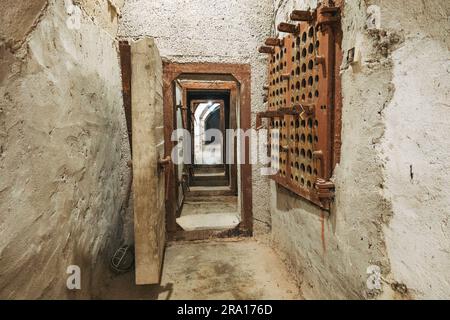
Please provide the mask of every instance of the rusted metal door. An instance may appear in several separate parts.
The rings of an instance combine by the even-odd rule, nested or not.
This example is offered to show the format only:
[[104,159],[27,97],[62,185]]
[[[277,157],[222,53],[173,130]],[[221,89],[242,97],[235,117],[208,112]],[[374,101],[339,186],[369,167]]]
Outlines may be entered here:
[[340,103],[339,88],[339,72],[336,68],[339,53],[336,49],[340,40],[340,8],[320,5],[316,11],[294,11],[291,15],[291,21],[302,21],[297,24],[281,23],[277,30],[290,34],[281,39],[271,38],[266,41],[266,46],[260,47],[260,53],[269,53],[269,83],[266,87],[267,92],[268,111],[258,114],[257,127],[261,127],[261,118],[269,118],[271,158],[277,172],[271,177],[279,184],[325,209],[329,209],[333,196],[334,185],[330,180],[336,156],[334,156],[337,133],[333,129]]
[[145,38],[136,42],[131,43],[131,75],[132,119],[133,169],[134,216],[136,284],[142,285],[159,283],[165,243],[165,218],[166,178],[170,162],[169,158],[164,158],[164,138],[162,84],[162,62],[157,49],[152,39]]

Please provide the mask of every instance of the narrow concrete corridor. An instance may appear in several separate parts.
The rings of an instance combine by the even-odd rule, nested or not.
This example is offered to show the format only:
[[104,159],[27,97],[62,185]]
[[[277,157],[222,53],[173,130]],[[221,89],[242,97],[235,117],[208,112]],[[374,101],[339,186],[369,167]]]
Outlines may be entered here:
[[278,255],[267,244],[251,239],[229,239],[225,240],[188,242],[173,242],[168,244],[165,255],[161,285],[133,286],[133,272],[118,276],[112,275],[102,294],[102,299],[157,299],[161,300],[172,299],[216,299],[271,299],[280,300],[303,299],[292,276],[288,271]]
[[395,299],[450,299],[450,5],[450,1],[434,0],[229,0],[44,0],[22,1],[4,0],[0,5],[0,300],[57,299],[305,299]]

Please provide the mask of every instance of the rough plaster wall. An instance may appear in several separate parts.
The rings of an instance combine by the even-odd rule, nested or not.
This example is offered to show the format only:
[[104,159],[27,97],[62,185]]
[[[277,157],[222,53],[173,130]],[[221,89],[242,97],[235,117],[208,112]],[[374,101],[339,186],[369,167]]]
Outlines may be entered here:
[[273,0],[274,12],[274,17],[273,32],[277,34],[276,27],[279,23],[289,21],[290,13],[294,10],[307,10],[310,8],[316,8],[319,0]]
[[[124,37],[140,37],[144,35],[154,37],[162,57],[175,62],[209,62],[232,63],[247,63],[251,65],[252,71],[252,104],[253,126],[255,121],[256,113],[265,109],[262,95],[266,77],[266,56],[259,54],[258,49],[269,35],[272,16],[272,2],[268,0],[261,1],[253,0],[233,0],[227,1],[187,0],[159,1],[131,0],[126,2],[122,12],[121,26],[118,33]],[[255,233],[267,232],[270,219],[268,198],[269,188],[268,180],[260,175],[260,165],[255,165],[253,171],[253,209]]]
[[450,152],[450,74],[449,31],[450,1],[435,1],[403,0],[403,1],[380,1],[382,28],[405,34],[405,41],[401,47],[392,53],[395,93],[391,102],[385,109],[386,125],[386,134],[383,140],[383,148],[386,165],[386,192],[392,203],[393,217],[386,229],[386,240],[393,276],[397,281],[404,283],[413,297],[431,299],[450,299],[450,293]]
[[[383,195],[383,164],[380,155],[380,140],[384,132],[383,116],[381,111],[390,99],[392,92],[390,59],[382,54],[379,43],[385,38],[365,30],[366,18],[366,5],[360,1],[347,1],[343,17],[343,49],[345,53],[359,42],[362,63],[354,67],[342,66],[342,78],[343,102],[342,155],[340,165],[335,169],[334,178],[336,185],[336,199],[329,218],[322,218],[322,212],[316,207],[272,185],[272,202],[273,240],[283,251],[303,282],[302,289],[306,297],[323,298],[356,298],[372,297],[380,293],[369,290],[366,286],[367,275],[366,270],[371,265],[379,265],[384,276],[390,272],[382,229],[384,223],[388,222],[390,215],[390,207]],[[278,9],[275,21],[285,21],[292,9],[305,9],[310,5],[303,1],[286,1],[275,5]]]
[[[130,152],[127,147],[121,91],[121,82],[116,42],[103,29],[92,22],[90,16],[82,15],[80,30],[69,30],[66,24],[67,15],[63,1],[54,0],[40,6],[43,11],[36,10],[28,15],[28,7],[21,5],[1,6],[1,22],[7,33],[16,27],[5,23],[12,12],[29,18],[14,37],[23,46],[13,51],[3,42],[0,60],[2,64],[0,85],[0,298],[40,298],[91,297],[96,295],[96,285],[108,270],[108,261],[121,236],[121,208],[125,197],[129,174],[125,165]],[[81,267],[81,291],[69,292],[66,288],[66,269],[71,263]]]
[[17,49],[21,44],[34,25],[36,24],[41,13],[47,4],[47,0],[26,1],[18,2],[14,0],[3,0],[1,6],[2,10],[1,17],[0,42],[4,44],[5,47]]
[[[123,7],[125,0],[75,0],[73,2],[79,5],[96,24],[100,26],[112,36],[116,36],[118,29],[118,22],[121,12],[121,8]],[[71,0],[64,0],[67,1]]]

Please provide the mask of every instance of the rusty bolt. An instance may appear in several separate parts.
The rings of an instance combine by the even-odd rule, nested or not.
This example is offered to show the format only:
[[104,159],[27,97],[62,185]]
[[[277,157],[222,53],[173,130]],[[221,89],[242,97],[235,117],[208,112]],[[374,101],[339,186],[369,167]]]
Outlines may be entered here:
[[311,12],[309,11],[299,10],[295,10],[291,13],[290,18],[291,20],[296,21],[304,21],[309,22],[313,20],[313,16]]
[[315,61],[316,65],[323,64],[321,65],[325,64],[325,57],[323,56],[316,56]]
[[275,52],[274,48],[273,47],[265,46],[261,46],[259,49],[259,53],[272,54],[276,53]]
[[265,45],[268,46],[281,46],[281,44],[282,44],[280,39],[276,38],[269,38],[265,41]]
[[303,108],[304,108],[304,112],[309,116],[313,115],[315,111],[315,106],[313,105],[304,105]]
[[296,34],[299,32],[299,28],[298,25],[286,23],[280,23],[278,26],[278,31],[288,33]]
[[323,159],[323,151],[321,150],[316,150],[318,151],[314,151],[313,154],[313,158],[316,159]]

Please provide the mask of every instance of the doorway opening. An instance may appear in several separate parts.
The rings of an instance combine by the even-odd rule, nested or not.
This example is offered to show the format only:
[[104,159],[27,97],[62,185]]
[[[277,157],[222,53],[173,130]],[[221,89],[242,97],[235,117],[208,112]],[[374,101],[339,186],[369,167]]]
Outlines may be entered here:
[[[251,166],[248,161],[236,163],[241,151],[248,154],[249,146],[244,144],[243,149],[239,147],[236,135],[229,135],[227,131],[239,129],[250,130],[250,68],[246,65],[198,64],[178,64],[166,63],[164,67],[164,105],[166,154],[183,161],[174,161],[173,168],[169,173],[167,183],[168,197],[166,204],[166,223],[169,239],[176,240],[189,240],[252,234],[251,188]],[[173,130],[179,130],[182,134],[177,133],[174,138]],[[169,152],[175,148],[177,153]]]
[[[236,104],[230,101],[230,90],[192,90],[186,89],[187,99],[187,129],[190,133],[192,146],[190,150],[191,164],[186,167],[187,179],[187,188],[182,208],[177,219],[177,224],[187,231],[204,230],[230,230],[238,226],[241,221],[240,211],[238,207],[238,196],[236,188],[236,172],[226,160],[227,130],[236,128]],[[184,82],[180,81],[182,88]],[[236,153],[235,145],[233,152]]]

